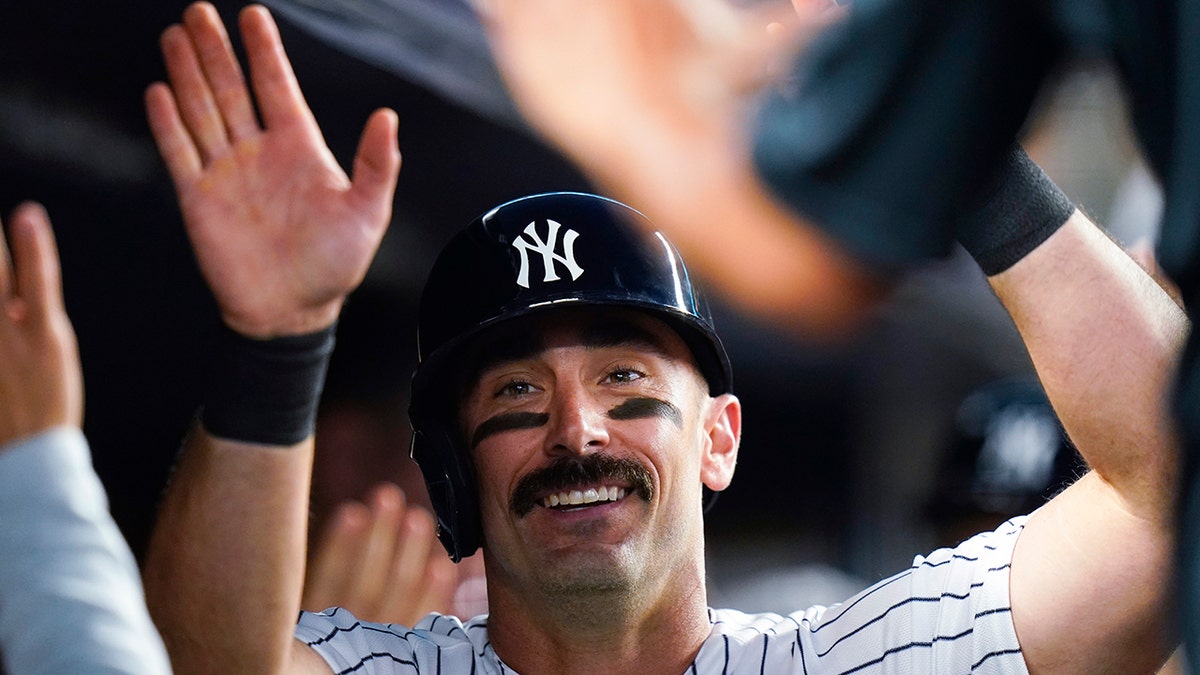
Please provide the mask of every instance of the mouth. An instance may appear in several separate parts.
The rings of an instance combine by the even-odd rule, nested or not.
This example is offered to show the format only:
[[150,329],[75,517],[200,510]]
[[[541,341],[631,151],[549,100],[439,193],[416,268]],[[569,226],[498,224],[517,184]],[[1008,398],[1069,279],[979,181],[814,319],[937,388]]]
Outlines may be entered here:
[[560,511],[597,507],[622,500],[628,495],[638,495],[648,502],[653,499],[654,489],[652,476],[646,468],[633,459],[600,455],[591,455],[581,458],[560,457],[550,464],[528,474],[519,481],[510,499],[510,509],[519,517],[524,517],[539,506]]
[[564,510],[579,507],[590,506],[598,503],[615,502],[625,497],[627,493],[627,488],[616,486],[601,486],[597,488],[577,489],[552,493],[542,498],[541,503],[542,507]]

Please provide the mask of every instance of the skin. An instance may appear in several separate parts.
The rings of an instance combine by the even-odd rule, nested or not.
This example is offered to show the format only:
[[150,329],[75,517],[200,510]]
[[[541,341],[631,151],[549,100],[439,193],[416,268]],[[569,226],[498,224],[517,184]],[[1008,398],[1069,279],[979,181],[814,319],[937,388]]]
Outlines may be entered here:
[[886,286],[873,272],[840,250],[817,226],[777,202],[755,173],[747,133],[755,96],[810,38],[844,13],[824,0],[795,0],[793,7],[736,10],[723,0],[610,0],[487,0],[482,6],[489,41],[503,80],[526,120],[549,143],[558,148],[608,194],[639,209],[676,244],[689,264],[732,304],[810,340],[836,340],[861,325]]
[[1077,211],[1057,233],[1011,268],[988,279],[1019,329],[1046,391],[1067,433],[1093,470],[1034,514],[1018,541],[1012,564],[1010,591],[1017,634],[1032,673],[1156,672],[1178,642],[1173,620],[1173,564],[1179,449],[1168,401],[1178,356],[1190,327],[1185,315],[1166,291],[1081,213]]
[[319,611],[336,606],[345,608],[361,619],[374,622],[413,625],[430,612],[452,613],[452,602],[460,571],[445,554],[434,535],[435,527],[432,515],[426,509],[408,503],[402,490],[394,484],[384,483],[372,489],[365,503],[353,501],[340,504],[317,541],[306,576],[301,606],[308,611]]
[[26,203],[16,209],[7,228],[13,245],[11,257],[3,236],[0,236],[0,365],[0,446],[56,426],[81,426],[83,413],[83,384],[75,335],[64,308],[58,255],[48,216],[40,204]]
[[[720,491],[731,481],[740,431],[740,405],[732,394],[711,398],[682,340],[662,322],[627,310],[592,319],[561,312],[526,329],[539,338],[542,348],[525,356],[508,359],[485,368],[466,395],[461,421],[468,435],[497,419],[523,419],[527,423],[502,426],[481,438],[471,453],[479,474],[490,604],[489,639],[507,664],[521,672],[683,672],[709,631],[706,609],[701,485]],[[616,478],[547,487],[537,494],[539,504],[524,515],[514,508],[512,496],[524,478],[557,461],[583,459],[595,455],[623,458],[639,466],[650,478],[649,496],[634,490],[632,483]],[[558,509],[546,507],[540,499],[554,492],[603,486],[628,488],[620,501]],[[632,341],[600,346],[585,338],[588,322],[633,324],[654,338],[655,347]]]

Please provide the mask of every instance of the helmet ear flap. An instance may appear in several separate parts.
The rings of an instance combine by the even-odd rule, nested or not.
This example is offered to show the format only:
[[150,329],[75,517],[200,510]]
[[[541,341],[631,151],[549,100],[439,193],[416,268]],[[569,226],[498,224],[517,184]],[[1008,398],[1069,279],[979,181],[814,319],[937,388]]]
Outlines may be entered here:
[[482,531],[479,516],[477,485],[473,467],[467,454],[455,451],[456,445],[451,433],[441,424],[432,424],[421,430],[414,429],[410,456],[421,468],[437,520],[437,536],[454,563],[475,553],[482,543]]

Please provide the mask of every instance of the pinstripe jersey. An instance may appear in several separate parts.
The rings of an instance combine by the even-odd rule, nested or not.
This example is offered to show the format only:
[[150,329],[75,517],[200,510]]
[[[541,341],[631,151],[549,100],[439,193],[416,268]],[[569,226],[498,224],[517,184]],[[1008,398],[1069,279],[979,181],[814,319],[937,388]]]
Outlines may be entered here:
[[[915,559],[912,568],[879,582],[845,602],[829,607],[818,606],[787,615],[743,613],[735,610],[708,610],[712,630],[685,675],[865,674],[886,673],[970,673],[1019,674],[1027,672],[1012,622],[1007,581],[1012,551],[1026,518],[1012,519],[993,532],[982,533],[951,549],[942,549]],[[336,674],[375,674],[516,675],[500,660],[487,639],[487,615],[463,623],[453,617],[431,614],[413,628],[360,622],[342,608],[320,613],[302,613],[295,636],[318,651]]]

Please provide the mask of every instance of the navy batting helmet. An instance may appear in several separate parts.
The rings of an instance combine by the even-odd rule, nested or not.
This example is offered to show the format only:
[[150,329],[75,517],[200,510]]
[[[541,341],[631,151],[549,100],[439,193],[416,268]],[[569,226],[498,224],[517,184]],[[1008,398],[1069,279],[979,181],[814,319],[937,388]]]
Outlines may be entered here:
[[467,447],[456,432],[456,402],[452,384],[466,344],[482,331],[507,321],[556,308],[611,306],[646,310],[673,327],[688,345],[714,396],[731,390],[731,372],[727,355],[714,330],[710,313],[675,247],[661,234],[653,231],[642,214],[614,200],[582,193],[552,193],[522,198],[503,204],[472,222],[446,245],[433,266],[423,292],[418,313],[418,366],[413,376],[409,415],[413,427],[412,456],[423,471],[438,522],[438,537],[455,562],[475,552],[482,541],[476,482]]

